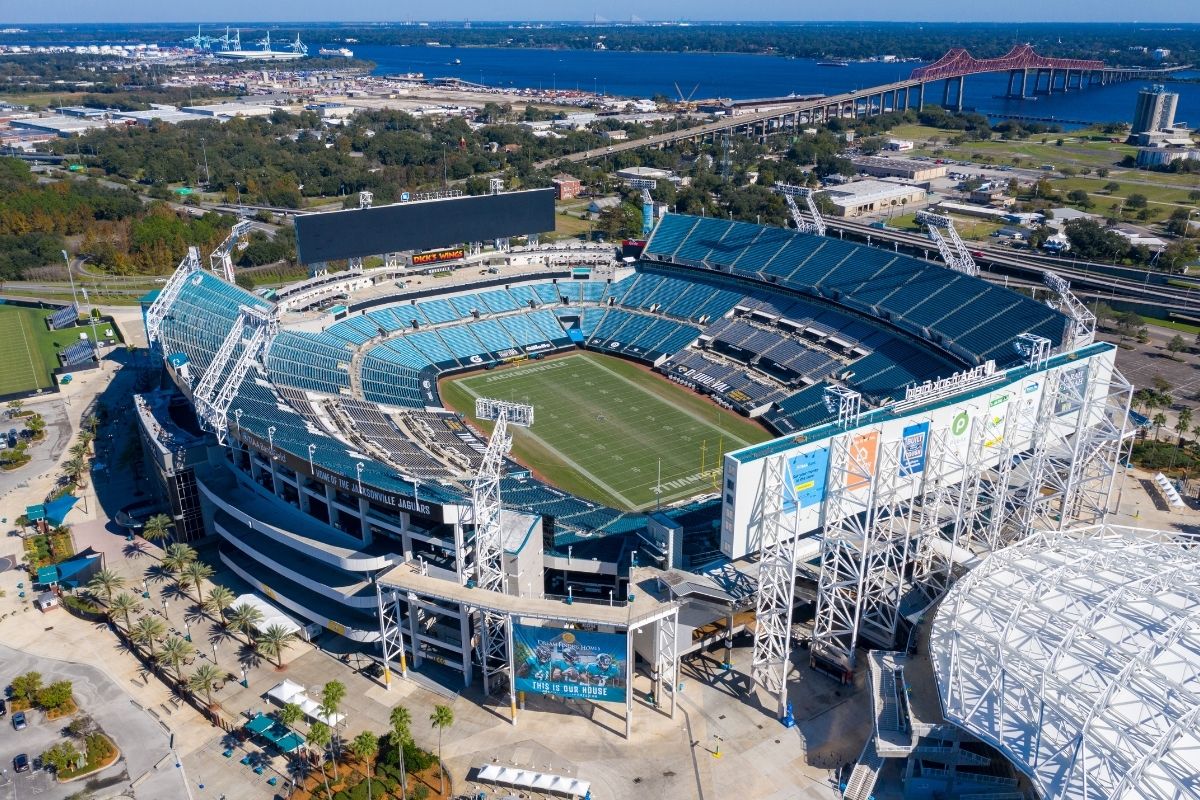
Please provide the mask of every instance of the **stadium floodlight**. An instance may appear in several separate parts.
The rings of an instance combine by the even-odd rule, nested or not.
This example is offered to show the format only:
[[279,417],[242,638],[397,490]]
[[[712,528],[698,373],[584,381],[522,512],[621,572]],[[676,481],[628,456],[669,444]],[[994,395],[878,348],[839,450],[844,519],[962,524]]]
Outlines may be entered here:
[[198,248],[192,246],[180,263],[146,313],[146,329],[149,342],[153,343],[159,340],[163,323],[172,305],[179,296],[186,282],[201,266]]
[[1049,357],[1052,347],[1052,342],[1047,338],[1026,332],[1017,337],[1013,344],[1014,350],[1025,359],[1027,365],[1034,368],[1041,368]]
[[531,427],[534,421],[534,410],[532,406],[487,398],[476,398],[476,418],[483,420],[494,420],[499,421],[502,417],[507,424],[511,424],[523,427]]
[[861,397],[860,393],[843,386],[834,385],[826,387],[823,398],[826,407],[831,414],[836,413],[838,417],[837,424],[844,429],[857,426],[861,413]]
[[948,216],[922,210],[917,213],[916,221],[926,226],[929,236],[935,243],[947,267],[971,276],[978,275],[978,268],[971,253],[955,229],[952,219]]
[[1042,280],[1058,297],[1057,308],[1071,318],[1071,325],[1064,342],[1073,350],[1090,345],[1095,339],[1096,318],[1094,313],[1083,304],[1070,289],[1070,283],[1052,271],[1046,270]]
[[[803,232],[825,236],[826,228],[825,223],[819,212],[814,199],[815,193],[811,188],[779,182],[775,182],[773,191],[783,196],[787,204],[792,218],[798,229]],[[813,220],[809,221],[804,218],[796,201],[795,197],[800,197],[805,200],[807,209]]]

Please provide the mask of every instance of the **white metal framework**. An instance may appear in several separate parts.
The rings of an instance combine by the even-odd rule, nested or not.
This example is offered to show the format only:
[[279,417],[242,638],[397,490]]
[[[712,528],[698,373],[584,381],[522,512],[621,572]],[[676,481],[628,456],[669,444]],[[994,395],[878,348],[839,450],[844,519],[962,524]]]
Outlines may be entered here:
[[855,666],[855,647],[860,634],[886,650],[893,646],[909,553],[920,473],[902,468],[904,441],[879,443],[877,435],[859,432],[842,434],[831,441],[821,564],[813,637],[812,654],[824,667],[852,671]]
[[[792,185],[777,181],[774,185],[774,191],[783,196],[787,204],[793,221],[799,231],[824,236],[826,232],[826,225],[815,202],[813,190],[807,187]],[[796,201],[795,197],[802,197],[805,201],[811,220],[805,219]]]
[[824,391],[823,400],[827,410],[831,413],[836,413],[838,426],[844,428],[857,426],[861,415],[861,397],[860,393],[846,387],[837,385],[830,385]]
[[[485,398],[476,398],[476,418],[495,420],[495,425],[479,469],[472,486],[473,517],[475,530],[473,571],[468,565],[467,572],[478,588],[503,593],[506,589],[504,577],[500,485],[503,462],[511,447],[512,440],[507,428],[509,424],[524,427],[533,425],[534,411],[532,406]],[[485,694],[490,692],[492,679],[504,671],[508,664],[509,616],[482,609],[479,614],[478,649]]]
[[241,306],[238,316],[218,351],[211,360],[193,394],[193,399],[199,419],[207,428],[215,433],[219,443],[224,444],[228,426],[227,413],[242,383],[252,366],[265,360],[265,351],[278,326],[273,311],[265,311],[248,306]]
[[[917,213],[917,221],[926,225],[931,239],[935,242],[943,259],[948,267],[968,275],[974,276],[978,275],[978,268],[971,253],[957,232],[950,217],[926,211],[922,211]],[[944,236],[942,230],[946,232]]]
[[[1094,358],[1032,373],[1017,391],[1009,390],[981,398],[981,409],[972,416],[964,412],[949,428],[928,429],[922,470],[904,469],[904,441],[880,441],[876,430],[852,428],[831,440],[825,499],[822,553],[812,651],[816,664],[835,670],[853,671],[859,635],[882,647],[892,648],[902,598],[914,589],[928,601],[944,594],[953,579],[955,565],[970,562],[979,554],[995,551],[1026,537],[1034,529],[1060,529],[1104,521],[1111,502],[1117,470],[1130,439],[1127,417],[1132,388],[1109,361]],[[1042,346],[1031,342],[1030,367],[1040,363]]]
[[242,237],[246,235],[253,229],[254,223],[249,220],[240,220],[233,225],[229,234],[210,255],[210,270],[216,276],[224,279],[231,284],[235,282],[236,277],[233,264],[232,255],[233,250]]
[[201,269],[199,250],[195,247],[189,247],[186,255],[182,260],[146,313],[146,325],[148,338],[151,343],[158,341],[161,334],[162,324],[172,305],[179,296],[187,280],[196,272]]
[[785,714],[787,701],[786,678],[790,662],[790,643],[795,581],[796,531],[787,525],[787,517],[795,518],[784,510],[784,499],[788,497],[793,505],[796,501],[795,485],[785,456],[776,456],[767,461],[763,483],[763,511],[761,531],[755,634],[752,656],[752,675],[758,685],[766,689],[777,700],[779,717]]
[[1098,525],[1064,532],[1040,532],[989,557],[948,592],[931,629],[930,650],[945,716],[999,749],[1036,784],[1041,796],[1060,798],[1195,798],[1200,728],[1200,553],[1188,538],[1169,533]]
[[1072,320],[1068,333],[1064,340],[1064,349],[1071,350],[1089,345],[1095,340],[1096,316],[1070,291],[1070,283],[1052,271],[1046,271],[1043,278],[1045,285],[1057,294],[1057,302],[1052,304]]

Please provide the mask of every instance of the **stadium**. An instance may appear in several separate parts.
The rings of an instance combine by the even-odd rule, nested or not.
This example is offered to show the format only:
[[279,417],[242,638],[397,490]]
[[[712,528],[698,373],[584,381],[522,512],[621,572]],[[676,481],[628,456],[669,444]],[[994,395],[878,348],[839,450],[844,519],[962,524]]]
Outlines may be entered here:
[[[381,661],[387,682],[415,670],[481,684],[515,715],[524,691],[626,704],[626,734],[631,732],[635,676],[651,680],[653,706],[674,708],[679,660],[690,651],[731,644],[736,632],[754,635],[753,678],[788,722],[787,687],[798,615],[812,617],[808,664],[842,682],[864,668],[863,649],[904,650],[921,618],[980,560],[1035,532],[1103,522],[1130,434],[1126,419],[1131,389],[1114,366],[1115,347],[1094,341],[1094,320],[1061,279],[1047,275],[1051,304],[987,282],[956,257],[946,264],[816,233],[796,211],[797,230],[673,214],[663,216],[635,255],[592,245],[540,245],[536,235],[553,229],[553,198],[547,189],[441,198],[297,217],[298,248],[313,277],[273,292],[254,294],[235,285],[229,256],[238,228],[205,269],[194,249],[145,309],[147,333],[175,387],[139,399],[145,448],[152,452],[184,538],[216,535],[223,563],[309,631],[328,631]],[[945,257],[958,237],[931,230]],[[181,407],[193,410],[202,430],[182,424]],[[383,267],[363,269],[371,255],[383,256]]]

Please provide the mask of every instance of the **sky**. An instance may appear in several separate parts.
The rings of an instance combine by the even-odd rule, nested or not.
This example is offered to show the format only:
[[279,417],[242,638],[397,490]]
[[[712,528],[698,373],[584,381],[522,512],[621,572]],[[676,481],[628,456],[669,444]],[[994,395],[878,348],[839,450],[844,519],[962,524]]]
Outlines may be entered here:
[[[645,20],[680,19],[703,20],[794,20],[981,21],[1200,22],[1200,3],[1195,0],[1007,0],[859,0],[850,4],[773,0],[745,0],[737,4],[722,0],[612,0],[592,4],[558,0],[510,0],[501,4],[491,0],[458,0],[437,7],[442,19],[509,20],[591,20],[595,14],[611,20],[627,20],[633,15]],[[142,22],[193,22],[226,23],[278,21],[357,21],[392,21],[421,20],[430,7],[410,0],[352,0],[336,4],[324,0],[212,0],[196,3],[173,0],[3,0],[0,4],[0,25],[31,23]]]

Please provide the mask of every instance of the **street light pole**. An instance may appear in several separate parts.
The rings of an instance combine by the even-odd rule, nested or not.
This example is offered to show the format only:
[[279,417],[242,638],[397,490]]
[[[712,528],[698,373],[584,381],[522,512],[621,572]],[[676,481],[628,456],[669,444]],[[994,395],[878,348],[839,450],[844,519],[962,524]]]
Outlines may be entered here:
[[76,289],[74,284],[70,258],[66,250],[65,249],[60,251],[65,261],[69,280],[72,292],[73,300],[78,308],[78,299],[76,293]]

